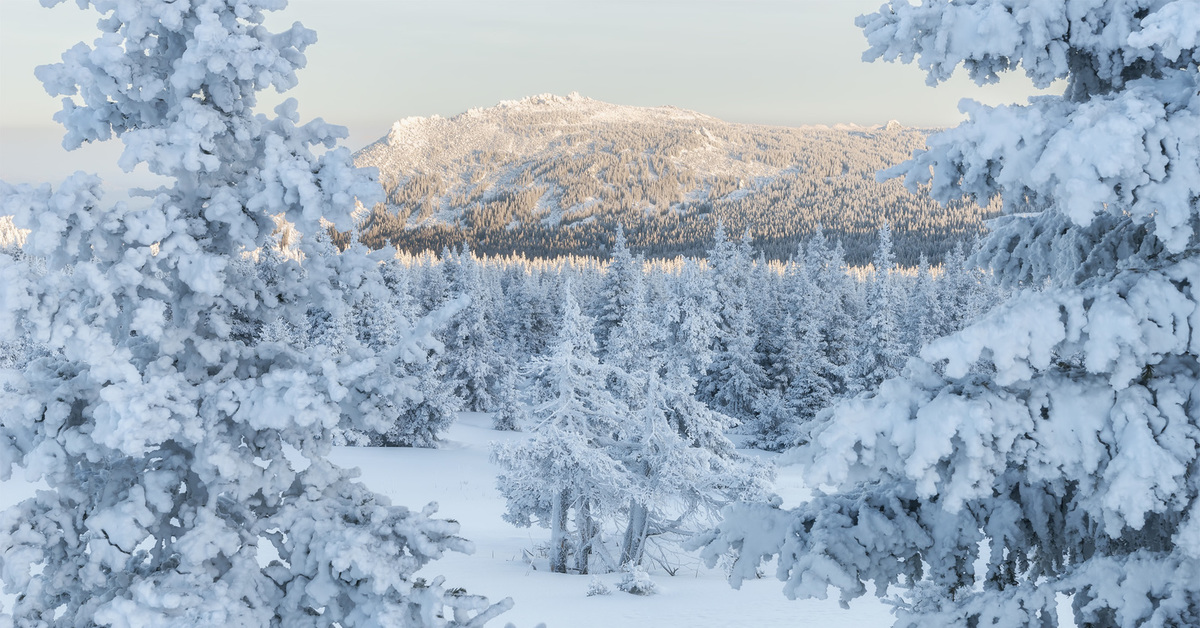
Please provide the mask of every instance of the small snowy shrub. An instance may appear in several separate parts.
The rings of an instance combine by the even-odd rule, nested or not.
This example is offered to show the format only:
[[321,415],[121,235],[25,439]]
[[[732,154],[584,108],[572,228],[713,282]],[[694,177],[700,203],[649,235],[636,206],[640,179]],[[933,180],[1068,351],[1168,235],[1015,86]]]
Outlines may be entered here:
[[502,406],[501,410],[494,414],[492,422],[493,429],[500,431],[521,431],[521,422],[528,416],[528,412],[518,403],[506,403]]
[[593,576],[590,581],[586,596],[606,595],[610,595],[612,590],[597,576]]
[[642,567],[638,566],[629,565],[624,568],[622,579],[618,582],[617,587],[620,590],[631,594],[644,596],[656,593],[656,586],[647,573]]

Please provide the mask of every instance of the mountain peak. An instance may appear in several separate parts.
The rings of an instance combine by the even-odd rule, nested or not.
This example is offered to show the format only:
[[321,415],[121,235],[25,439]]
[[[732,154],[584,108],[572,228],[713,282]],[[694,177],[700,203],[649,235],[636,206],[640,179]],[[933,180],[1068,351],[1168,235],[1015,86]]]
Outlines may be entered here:
[[575,90],[565,96],[561,96],[551,93],[544,93],[530,96],[517,100],[502,100],[494,107],[500,109],[533,107],[566,105],[574,103],[593,102],[601,102],[584,96]]
[[928,245],[909,244],[907,251],[925,252],[934,260],[956,240],[967,239],[977,231],[983,209],[940,208],[926,196],[912,197],[897,182],[877,183],[874,172],[899,162],[924,145],[926,132],[894,124],[787,127],[732,123],[677,107],[644,107],[613,104],[574,94],[539,94],[447,117],[405,118],[395,123],[388,136],[356,154],[356,164],[377,167],[388,199],[364,228],[363,241],[385,237],[402,248],[433,248],[469,239],[474,250],[490,253],[522,251],[537,255],[590,252],[598,255],[615,224],[623,224],[644,252],[656,255],[704,254],[715,221],[749,228],[771,241],[769,255],[782,258],[795,252],[796,243],[820,224],[831,237],[841,237],[856,261],[868,258],[876,226],[887,220],[910,243],[922,238],[912,225],[935,224],[936,240]]

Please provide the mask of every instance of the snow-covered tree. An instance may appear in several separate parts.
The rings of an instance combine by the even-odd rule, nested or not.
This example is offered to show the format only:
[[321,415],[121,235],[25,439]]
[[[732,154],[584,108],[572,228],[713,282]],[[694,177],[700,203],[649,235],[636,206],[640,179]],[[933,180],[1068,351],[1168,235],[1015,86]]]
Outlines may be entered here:
[[781,324],[776,332],[778,347],[775,379],[779,384],[778,389],[761,397],[755,405],[755,417],[745,431],[750,435],[747,445],[770,450],[781,450],[803,443],[805,426],[817,413],[832,403],[836,368],[828,359],[823,332],[830,308],[837,306],[837,300],[819,291],[816,282],[817,266],[793,260],[788,266],[783,283]]
[[521,431],[523,425],[528,421],[529,415],[528,410],[521,400],[518,388],[519,377],[516,369],[511,369],[503,376],[500,394],[500,406],[493,419],[493,428],[502,431]]
[[789,336],[790,340],[785,349],[785,361],[789,365],[785,398],[787,405],[796,411],[798,422],[805,423],[832,403],[837,369],[828,356],[828,343],[824,331],[828,328],[833,309],[840,305],[832,295],[822,292],[818,279],[821,267],[807,261],[799,268],[794,268],[787,286],[790,305],[795,313],[795,324]]
[[435,447],[443,434],[450,427],[462,405],[462,400],[454,393],[454,382],[446,374],[441,359],[442,346],[435,340],[427,344],[407,348],[400,344],[382,354],[391,360],[389,370],[381,373],[400,394],[392,397],[402,399],[401,403],[388,405],[388,427],[369,436],[370,442],[378,446],[423,447]]
[[600,295],[599,310],[596,320],[596,329],[597,343],[601,350],[601,357],[606,357],[610,351],[610,336],[614,327],[631,318],[631,309],[640,308],[645,312],[645,287],[643,277],[642,260],[639,255],[636,259],[627,248],[622,228],[618,225],[611,254],[611,260],[604,275]]
[[522,264],[513,264],[506,272],[506,281],[503,289],[504,305],[501,324],[510,340],[510,344],[516,353],[514,362],[525,365],[532,356],[543,354],[554,336],[557,319],[554,310],[554,293],[544,280],[545,272],[532,272]]
[[695,381],[687,377],[664,377],[654,371],[641,374],[640,406],[632,408],[622,437],[609,445],[610,455],[621,461],[629,479],[629,494],[619,562],[626,567],[643,563],[648,545],[653,540],[694,533],[698,522],[708,525],[721,507],[733,501],[754,499],[762,497],[774,476],[770,469],[740,458],[722,432],[734,423],[730,418],[712,411],[694,398]]
[[854,278],[850,276],[843,249],[839,241],[831,249],[822,231],[818,231],[805,245],[805,268],[815,289],[812,302],[818,317],[821,340],[828,363],[833,369],[821,371],[836,394],[843,394],[851,387],[849,370],[853,360],[856,340],[855,326],[864,308],[861,291]]
[[570,567],[581,573],[590,573],[593,553],[601,549],[602,520],[611,517],[626,500],[630,484],[626,473],[607,447],[621,438],[627,427],[627,408],[606,389],[610,369],[597,360],[592,318],[583,315],[568,283],[564,288],[564,316],[550,354],[533,362],[531,368],[549,400],[533,409],[533,437],[528,442],[498,446],[492,456],[503,469],[497,483],[508,504],[505,519],[523,527],[536,523],[551,530],[550,571],[565,573]]
[[895,376],[903,365],[906,354],[900,318],[903,306],[902,291],[895,268],[890,229],[886,223],[878,230],[878,244],[873,260],[873,272],[868,279],[864,315],[857,329],[855,355],[849,369],[850,393],[873,389],[885,379]]
[[934,339],[943,335],[947,335],[951,330],[939,333],[945,325],[947,314],[943,307],[938,288],[938,284],[934,281],[928,259],[922,254],[919,259],[916,276],[908,295],[903,324],[903,335],[907,355],[917,355],[921,348]]
[[[462,299],[445,303],[430,315],[416,317],[417,306],[409,293],[410,271],[394,257],[394,250],[388,249],[369,255],[379,261],[361,267],[354,275],[359,278],[350,294],[348,317],[356,340],[374,350],[380,356],[380,367],[371,377],[379,376],[399,394],[376,398],[386,414],[387,428],[365,436],[369,442],[377,446],[433,447],[452,423],[463,403],[454,392],[454,382],[445,374],[444,347],[440,339],[445,329],[428,325],[431,319],[442,320],[460,311],[466,302]],[[357,243],[353,242],[341,256],[347,259],[356,252]],[[409,341],[415,331],[427,341],[415,344]]]
[[772,451],[780,451],[799,444],[800,440],[800,429],[798,413],[786,401],[782,392],[776,389],[767,389],[756,401],[754,407],[754,419],[743,429],[748,435],[746,446]]
[[[33,322],[28,320],[17,320],[9,333],[0,335],[0,372],[10,368],[21,372],[32,361],[46,356],[47,348],[35,340]],[[10,233],[12,240],[6,243],[0,240],[0,258],[7,258],[9,264],[27,273],[27,279],[37,279],[44,275],[46,271],[44,260],[31,257],[20,247],[15,234]],[[11,217],[0,222],[0,230],[6,221],[13,232],[17,230],[11,223]],[[9,298],[6,293],[0,292],[0,298]],[[20,284],[14,283],[5,285],[16,287]],[[0,307],[0,316],[4,316],[4,310]],[[20,240],[24,241],[24,234],[20,234]]]
[[1065,79],[1064,95],[1035,97],[1027,105],[990,108],[967,101],[968,122],[928,139],[928,150],[891,172],[914,186],[928,183],[941,201],[966,193],[981,202],[1002,194],[1007,216],[998,221],[980,256],[1003,283],[1019,290],[1009,301],[954,335],[936,341],[876,393],[841,404],[815,432],[803,456],[809,482],[834,489],[788,512],[770,504],[728,509],[726,522],[706,540],[710,561],[732,548],[741,554],[733,570],[734,582],[750,574],[761,557],[776,554],[788,596],[821,597],[834,585],[845,601],[864,594],[871,582],[880,596],[897,589],[897,626],[1056,626],[1059,595],[1070,596],[1075,626],[1200,626],[1200,363],[1195,331],[1200,273],[1196,210],[1200,191],[1199,3],[1192,0],[1017,2],[1005,0],[896,2],[860,19],[872,46],[867,57],[917,61],[934,83],[946,79],[961,62],[977,83],[992,82],[1001,72],[1022,67],[1038,86]]
[[738,459],[724,433],[735,421],[695,400],[696,382],[686,360],[674,360],[677,354],[663,352],[662,343],[668,332],[663,320],[652,320],[639,262],[634,274],[619,283],[629,294],[607,289],[608,298],[619,297],[622,307],[605,307],[611,313],[607,355],[603,361],[609,369],[609,390],[627,410],[626,424],[610,440],[605,448],[628,475],[629,487],[619,562],[624,566],[641,564],[649,541],[694,530],[695,521],[711,514],[730,500],[762,493],[765,474]]
[[[982,269],[960,243],[948,253],[943,263],[942,277],[938,284],[938,310],[932,320],[940,326],[935,328],[934,337],[940,337],[956,332],[967,324],[976,320],[1000,300],[997,282]],[[982,261],[986,261],[986,256],[980,256]]]
[[447,248],[442,251],[442,256],[439,260],[432,252],[426,251],[414,266],[414,278],[411,282],[414,308],[419,314],[434,311],[451,298],[450,289],[451,278],[447,276],[448,263],[453,259],[452,252]]
[[781,281],[776,269],[769,268],[763,259],[754,268],[751,292],[757,296],[751,309],[758,342],[757,352],[761,361],[760,366],[764,375],[763,388],[781,392],[787,387],[789,364],[784,355],[788,344],[794,335],[795,317],[791,307],[789,289],[785,286],[791,278],[786,276],[789,270],[795,270],[795,264],[791,262],[784,269],[785,278]]
[[687,260],[684,264],[677,283],[676,306],[674,312],[670,347],[676,351],[675,359],[682,360],[688,367],[693,376],[698,378],[706,373],[713,360],[713,346],[719,330],[717,308],[718,299],[709,273],[703,272],[695,261]]
[[714,408],[740,420],[746,420],[752,416],[754,402],[761,393],[765,378],[757,349],[758,339],[750,307],[750,290],[749,279],[752,263],[748,230],[739,243],[727,239],[722,225],[718,225],[715,235],[714,246],[709,255],[718,307],[718,333],[715,340],[713,358],[704,381],[703,394]]
[[[345,302],[347,283],[336,276],[355,260],[330,258],[319,249],[322,216],[346,229],[355,198],[373,200],[379,188],[336,144],[346,131],[319,121],[299,125],[295,100],[286,101],[270,116],[252,113],[257,90],[291,88],[315,34],[297,24],[277,34],[265,30],[263,11],[284,7],[282,0],[95,2],[102,34],[91,47],[81,43],[36,73],[52,94],[65,96],[58,120],[66,126],[66,147],[119,136],[126,147],[119,163],[127,170],[140,163],[173,181],[129,203],[103,205],[98,178],[77,173],[55,188],[0,185],[0,211],[31,231],[25,249],[45,262],[45,274],[30,273],[27,261],[0,254],[0,342],[16,337],[20,321],[49,354],[20,369],[0,370],[0,479],[10,478],[14,464],[52,487],[0,514],[0,568],[7,593],[19,594],[8,620],[17,625],[402,626],[479,625],[505,607],[443,589],[440,578],[427,582],[414,573],[447,550],[467,550],[455,523],[389,504],[325,460],[335,429],[381,430],[386,426],[376,400],[394,393],[376,373],[382,359],[353,338],[339,351],[261,338],[262,329],[274,321],[301,322],[314,307],[333,313]],[[294,245],[303,261],[292,260],[267,283],[234,261],[268,244],[280,214],[306,236]],[[432,344],[427,327],[407,338],[406,345]]]
[[632,257],[624,246],[622,234],[618,230],[616,245],[601,293],[601,311],[604,318],[597,320],[597,328],[602,329],[608,325],[604,337],[607,343],[602,352],[602,360],[609,368],[608,386],[610,391],[629,408],[641,407],[646,401],[644,397],[647,378],[657,376],[661,358],[659,348],[667,330],[661,321],[652,320],[646,285],[644,280],[641,259]]
[[455,392],[463,399],[464,405],[468,410],[488,412],[498,408],[500,383],[504,372],[513,367],[501,351],[501,341],[495,321],[498,298],[486,278],[482,265],[465,245],[459,253],[443,260],[451,277],[451,293],[469,299],[469,305],[452,322],[446,334],[446,365],[448,374],[455,382]]

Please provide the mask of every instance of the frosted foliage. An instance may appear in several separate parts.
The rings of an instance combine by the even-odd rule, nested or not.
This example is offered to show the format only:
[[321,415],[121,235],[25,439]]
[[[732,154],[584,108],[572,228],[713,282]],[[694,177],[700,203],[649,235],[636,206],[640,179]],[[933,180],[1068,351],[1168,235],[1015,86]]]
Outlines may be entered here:
[[703,388],[705,396],[715,408],[739,420],[751,418],[753,401],[761,392],[765,375],[759,365],[760,359],[757,350],[758,338],[753,325],[750,299],[749,272],[752,265],[749,230],[745,232],[739,244],[727,239],[722,226],[718,224],[713,248],[709,254],[709,263],[713,269],[714,290],[718,297],[718,330],[715,338],[713,356]]
[[510,365],[501,351],[496,333],[497,327],[495,320],[498,308],[497,287],[486,281],[479,262],[465,245],[449,267],[451,282],[456,293],[465,297],[469,305],[451,324],[446,334],[448,352],[447,373],[454,382],[454,393],[463,399],[465,408],[474,411],[494,411],[499,409],[500,388],[503,374]]
[[[119,135],[124,142],[123,168],[141,163],[175,181],[129,204],[103,205],[98,178],[78,173],[55,188],[0,185],[0,211],[29,232],[23,256],[1,255],[0,344],[24,338],[46,352],[22,367],[0,369],[0,479],[9,479],[17,466],[29,481],[43,480],[52,488],[0,514],[0,567],[6,592],[20,595],[5,620],[19,625],[374,626],[479,625],[503,608],[415,577],[416,569],[448,550],[469,551],[455,523],[389,504],[325,461],[334,429],[377,430],[381,397],[404,394],[403,385],[376,374],[383,359],[348,335],[342,350],[291,342],[311,312],[342,313],[368,260],[328,255],[320,237],[302,237],[291,260],[276,260],[257,272],[241,256],[270,243],[278,214],[310,236],[321,231],[319,217],[347,226],[355,200],[379,196],[371,173],[353,168],[347,150],[335,146],[346,130],[317,121],[299,125],[295,101],[286,101],[272,118],[251,113],[256,90],[290,88],[316,34],[297,25],[279,34],[264,30],[262,11],[283,8],[283,0],[80,2],[99,11],[101,36],[90,47],[81,43],[36,72],[51,93],[66,96],[57,118],[66,128],[66,147]],[[417,329],[406,346],[429,344],[428,330]],[[44,259],[44,270],[30,272],[34,257]]]
[[[551,529],[550,570],[588,573],[621,565],[635,566],[651,559],[647,553],[693,533],[699,525],[708,525],[720,507],[735,499],[748,499],[764,493],[772,478],[771,468],[739,458],[724,432],[733,422],[695,399],[696,384],[682,359],[663,366],[652,342],[643,343],[639,352],[630,338],[653,339],[662,332],[646,318],[644,296],[630,299],[629,317],[612,321],[611,346],[623,348],[609,357],[636,371],[596,359],[591,317],[583,317],[567,284],[561,325],[550,353],[532,360],[532,373],[549,400],[532,409],[531,440],[497,447],[493,456],[502,469],[497,485],[507,501],[506,519],[523,527],[535,523]],[[615,528],[622,529],[618,559],[609,553],[603,536]]]
[[525,527],[535,522],[551,529],[550,569],[564,574],[572,557],[572,567],[580,573],[590,573],[593,551],[600,549],[601,521],[613,515],[630,490],[630,480],[618,461],[608,453],[606,443],[619,440],[626,430],[625,407],[604,387],[612,370],[595,358],[596,346],[592,330],[593,319],[583,316],[568,283],[564,289],[563,319],[549,355],[536,359],[531,367],[538,384],[543,388],[549,400],[533,409],[533,437],[524,443],[499,445],[492,455],[502,470],[498,477],[498,488],[508,504],[504,519]]
[[897,626],[1058,626],[1057,595],[1069,596],[1075,626],[1200,626],[1200,333],[1200,263],[1194,230],[1200,171],[1196,47],[1200,13],[1198,1],[1057,1],[893,2],[859,21],[873,46],[866,57],[919,62],[934,83],[945,79],[960,62],[979,83],[1020,66],[1041,85],[1065,77],[1069,86],[1063,97],[1037,97],[1025,106],[989,108],[967,102],[970,121],[929,140],[929,150],[891,171],[946,198],[966,192],[982,200],[1002,193],[1008,210],[978,254],[1004,285],[1018,289],[1013,298],[957,333],[933,341],[893,379],[820,415],[809,433],[812,442],[794,454],[811,484],[827,490],[791,511],[769,503],[728,508],[725,522],[703,540],[709,561],[736,550],[733,582],[752,575],[762,558],[779,555],[777,574],[791,597],[824,597],[835,586],[844,601],[865,594],[869,583],[897,604]]
[[908,61],[916,57],[932,83],[945,80],[960,61],[979,82],[995,80],[997,72],[1020,65],[1040,85],[1067,78],[1067,96],[1035,98],[1029,105],[991,108],[967,101],[963,106],[971,121],[929,139],[929,149],[892,172],[907,175],[910,187],[933,181],[933,196],[946,201],[965,192],[982,200],[1003,192],[1008,210],[1041,209],[1050,204],[1084,227],[1100,212],[1152,223],[1154,233],[1170,252],[1183,252],[1193,240],[1193,199],[1200,195],[1200,99],[1196,84],[1196,29],[1200,22],[1200,3],[1190,0],[1019,2],[994,0],[970,3],[887,4],[878,14],[858,18],[873,46],[866,57]]

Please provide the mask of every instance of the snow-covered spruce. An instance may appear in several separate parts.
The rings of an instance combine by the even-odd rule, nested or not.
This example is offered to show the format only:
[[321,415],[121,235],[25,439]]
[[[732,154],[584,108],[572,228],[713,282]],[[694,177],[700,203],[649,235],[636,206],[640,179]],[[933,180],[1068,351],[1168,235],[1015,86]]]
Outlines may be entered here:
[[891,172],[914,186],[928,183],[941,200],[966,193],[983,202],[1002,193],[1008,215],[998,221],[980,256],[1004,283],[1020,290],[1012,300],[960,332],[933,342],[895,378],[821,416],[800,456],[811,484],[836,489],[787,512],[774,503],[733,507],[703,542],[710,563],[734,550],[733,583],[752,575],[762,557],[779,555],[778,572],[790,597],[823,597],[833,585],[845,601],[863,595],[871,582],[880,596],[896,590],[897,626],[1057,626],[1057,594],[1070,596],[1076,626],[1200,626],[1200,343],[1196,329],[1200,311],[1197,200],[1200,196],[1200,3],[1190,0],[1024,2],[981,0],[974,2],[890,2],[877,13],[860,18],[874,58],[916,60],[934,83],[946,79],[961,62],[978,83],[995,81],[999,72],[1021,68],[1039,85],[1066,79],[1065,95],[1037,97],[1024,106],[963,105],[971,120],[929,140],[929,149]]
[[865,309],[861,314],[855,334],[857,341],[854,352],[855,358],[848,366],[848,380],[852,383],[849,392],[853,393],[876,388],[884,380],[897,375],[908,352],[903,340],[900,319],[903,295],[898,284],[892,249],[891,232],[886,222],[879,230],[879,243],[872,261],[873,271],[868,279],[865,298]]
[[[322,215],[346,228],[355,197],[373,201],[379,189],[336,143],[346,130],[317,121],[299,125],[295,100],[288,100],[270,117],[252,113],[257,90],[289,89],[315,35],[298,24],[278,34],[262,28],[263,11],[283,7],[282,0],[95,2],[103,35],[90,47],[80,44],[36,72],[51,93],[67,97],[59,114],[69,147],[119,136],[125,145],[121,166],[141,164],[175,181],[132,203],[104,206],[97,178],[77,173],[56,188],[0,185],[0,210],[29,232],[24,251],[45,261],[45,273],[30,273],[29,258],[0,255],[0,341],[11,342],[25,333],[49,354],[0,373],[0,478],[10,478],[14,464],[52,487],[0,515],[0,560],[6,592],[19,594],[9,620],[19,625],[398,626],[480,625],[507,606],[444,590],[440,579],[424,580],[414,572],[447,550],[469,550],[455,523],[389,504],[325,460],[335,429],[385,430],[389,420],[377,400],[408,396],[408,389],[378,374],[387,361],[349,333],[340,348],[277,340],[316,319],[335,323],[357,281],[351,275],[376,263],[358,255],[328,256],[314,236],[294,244],[303,261],[277,259],[268,282],[235,260],[268,244],[279,214],[309,236],[319,232]],[[436,347],[428,326],[417,326],[399,346]]]
[[751,312],[749,278],[752,268],[749,230],[745,232],[740,242],[735,242],[727,238],[722,224],[717,226],[713,248],[707,260],[712,268],[714,292],[720,297],[716,303],[718,330],[714,340],[713,358],[701,387],[704,397],[715,408],[740,421],[752,417],[754,400],[760,395],[765,379],[757,349],[758,339]]
[[[550,566],[553,571],[596,572],[643,564],[651,545],[683,537],[712,522],[711,516],[729,501],[761,495],[770,481],[770,470],[739,458],[723,432],[733,421],[695,399],[696,383],[685,360],[665,360],[660,348],[667,331],[645,314],[648,305],[640,273],[621,282],[635,293],[624,297],[625,309],[611,308],[608,360],[597,360],[591,319],[582,315],[569,287],[565,288],[563,321],[551,355],[533,360],[534,374],[549,400],[535,409],[531,441],[497,448],[495,458],[503,469],[498,484],[509,505],[506,518],[520,525],[540,524],[551,529]],[[603,536],[616,528],[620,539],[614,553]]]
[[533,363],[534,375],[549,400],[534,409],[533,437],[525,443],[497,447],[492,456],[502,468],[497,484],[507,503],[506,520],[526,527],[536,523],[550,529],[550,570],[556,572],[594,573],[593,563],[597,559],[611,571],[618,563],[603,553],[601,524],[614,516],[627,497],[632,483],[616,459],[609,455],[605,445],[620,438],[627,425],[625,408],[606,387],[611,369],[597,360],[592,318],[583,316],[568,283],[564,288],[564,315],[550,354]]
[[499,289],[491,273],[483,273],[480,262],[465,245],[460,252],[443,260],[449,279],[449,293],[466,297],[470,301],[464,312],[454,319],[447,333],[447,370],[455,385],[455,392],[464,402],[465,408],[474,411],[493,411],[499,409],[500,386],[505,372],[514,367],[501,351],[498,325],[496,319],[498,313]]
[[[663,342],[672,335],[664,323],[676,316],[652,316],[642,272],[635,270],[623,278],[610,268],[602,296],[610,325],[605,365],[609,367],[609,387],[627,414],[625,429],[612,437],[605,448],[630,476],[630,489],[621,544],[620,563],[626,567],[642,565],[651,541],[690,532],[698,519],[704,521],[732,499],[751,499],[762,494],[770,480],[770,471],[741,460],[724,434],[734,421],[695,400],[696,381],[685,360],[673,360]],[[618,238],[613,260],[627,260],[626,267],[641,267],[641,257],[631,260],[622,238]]]

